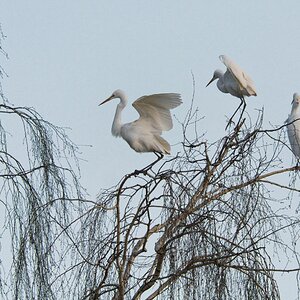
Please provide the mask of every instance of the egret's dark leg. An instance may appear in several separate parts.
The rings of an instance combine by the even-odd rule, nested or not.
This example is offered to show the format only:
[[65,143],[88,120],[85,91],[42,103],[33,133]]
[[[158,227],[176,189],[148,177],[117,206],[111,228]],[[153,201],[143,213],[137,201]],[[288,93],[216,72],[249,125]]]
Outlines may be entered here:
[[144,168],[145,172],[146,172],[154,166],[157,162],[161,160],[164,156],[162,153],[154,151],[153,153],[157,156],[157,159],[150,164],[146,167]]
[[142,173],[142,174],[147,175],[147,171],[151,169],[157,162],[161,160],[164,156],[162,153],[154,151],[153,153],[156,155],[157,159],[155,160],[147,166],[144,168],[140,170],[135,170],[134,174],[135,176]]
[[237,124],[239,124],[243,116],[246,106],[246,102],[244,98],[241,98],[241,104],[243,104],[242,111],[241,111],[239,119]]
[[246,107],[246,103],[243,96],[240,99],[241,101],[238,107],[230,118],[227,125],[226,125],[225,129],[226,131],[228,127],[231,123],[235,123],[233,122],[233,118],[243,104],[243,108],[239,118],[238,123],[239,123],[241,119],[243,114]]
[[153,153],[157,156],[158,160],[162,159],[164,156],[162,153],[154,151]]

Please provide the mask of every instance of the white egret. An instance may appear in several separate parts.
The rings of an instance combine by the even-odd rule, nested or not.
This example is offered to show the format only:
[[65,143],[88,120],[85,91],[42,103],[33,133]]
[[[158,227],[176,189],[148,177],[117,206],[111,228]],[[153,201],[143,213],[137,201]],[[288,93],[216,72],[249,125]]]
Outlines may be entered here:
[[127,103],[127,98],[124,92],[118,89],[119,90],[114,91],[112,95],[101,103],[98,105],[101,105],[115,98],[121,99],[117,106],[111,130],[113,136],[122,137],[129,145],[133,149],[137,152],[151,152],[163,154],[170,154],[170,146],[168,142],[161,137],[162,131],[169,131],[173,126],[170,110],[178,106],[182,103],[180,94],[174,93],[165,93],[143,96],[134,101],[132,105],[139,112],[140,118],[130,123],[124,124],[121,123],[121,113]]
[[224,93],[229,93],[234,96],[240,98],[241,102],[239,106],[234,113],[230,120],[231,121],[233,117],[240,108],[243,103],[244,105],[243,112],[246,104],[243,96],[257,96],[256,91],[252,80],[241,68],[225,55],[220,55],[219,58],[227,68],[226,72],[219,70],[215,70],[212,79],[207,83],[206,87],[211,84],[214,80],[218,79],[217,86],[220,91]]
[[296,93],[294,93],[293,98],[292,104],[292,108],[291,112],[286,121],[287,124],[288,122],[287,129],[288,137],[289,139],[292,151],[297,158],[298,159],[300,159],[300,96]]

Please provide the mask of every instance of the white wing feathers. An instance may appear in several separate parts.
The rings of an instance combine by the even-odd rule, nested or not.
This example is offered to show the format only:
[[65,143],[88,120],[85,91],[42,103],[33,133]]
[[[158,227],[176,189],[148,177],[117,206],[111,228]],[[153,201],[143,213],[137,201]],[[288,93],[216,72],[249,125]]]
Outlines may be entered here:
[[249,93],[249,96],[252,95],[256,96],[256,92],[253,81],[241,68],[225,55],[220,55],[219,57],[222,62],[237,81],[240,85],[242,87]]
[[286,121],[286,123],[288,123],[287,129],[288,137],[290,142],[291,148],[295,156],[299,159],[300,157],[300,120],[296,120],[299,118],[300,118],[300,115],[296,116],[292,116],[290,115]]
[[159,94],[155,94],[141,97],[135,101],[132,105],[137,110],[141,117],[136,121],[140,122],[144,122],[150,124],[154,128],[159,131],[166,131],[170,130],[173,126],[170,110],[178,106],[182,103],[180,94],[174,93],[163,93]]

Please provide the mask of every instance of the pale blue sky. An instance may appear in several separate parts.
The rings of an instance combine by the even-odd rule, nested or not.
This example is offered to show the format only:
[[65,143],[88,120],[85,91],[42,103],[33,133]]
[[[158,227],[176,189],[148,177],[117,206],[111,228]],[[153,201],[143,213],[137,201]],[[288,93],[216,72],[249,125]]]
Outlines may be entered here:
[[[196,87],[196,100],[200,114],[205,117],[199,132],[207,132],[207,138],[212,141],[223,136],[226,123],[225,115],[229,116],[238,104],[239,100],[219,92],[214,84],[205,88],[215,69],[225,69],[217,57],[221,54],[226,54],[242,67],[254,80],[259,96],[248,99],[247,112],[255,117],[257,108],[265,107],[265,124],[282,124],[290,111],[293,92],[300,91],[300,30],[299,19],[300,1],[178,1],[174,0],[154,1],[89,1],[34,0],[26,1],[0,0],[0,21],[7,38],[3,44],[10,57],[9,61],[0,60],[10,77],[4,80],[4,93],[14,105],[34,107],[48,120],[55,124],[72,128],[68,135],[79,145],[93,145],[93,147],[81,147],[83,161],[81,166],[83,183],[93,198],[100,188],[112,186],[126,173],[142,167],[153,159],[153,154],[135,154],[124,141],[111,136],[110,129],[117,101],[101,107],[96,106],[116,89],[121,87],[127,94],[130,102],[145,94],[164,92],[180,92],[185,103],[173,112],[182,120],[191,102],[192,88],[191,69],[195,75]],[[180,126],[175,124],[174,129],[164,135],[173,145],[181,141]],[[130,121],[139,116],[130,105],[124,112],[124,121]],[[292,164],[291,153],[287,153],[287,163]],[[173,153],[180,149],[173,146]]]

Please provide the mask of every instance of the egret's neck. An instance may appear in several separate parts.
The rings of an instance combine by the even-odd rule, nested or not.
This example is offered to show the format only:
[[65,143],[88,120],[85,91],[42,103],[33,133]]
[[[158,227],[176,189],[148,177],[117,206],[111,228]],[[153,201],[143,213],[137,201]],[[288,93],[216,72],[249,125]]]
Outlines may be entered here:
[[224,93],[228,93],[228,91],[226,87],[224,82],[224,78],[221,76],[220,76],[217,82],[217,86],[220,91]]
[[111,131],[113,136],[114,136],[118,137],[121,136],[121,132],[122,122],[121,113],[122,111],[125,107],[127,103],[127,101],[126,97],[122,97],[121,99],[120,97],[120,102],[117,106],[113,122]]
[[300,111],[298,107],[297,109],[293,110],[290,115],[293,119],[299,119],[300,117]]

